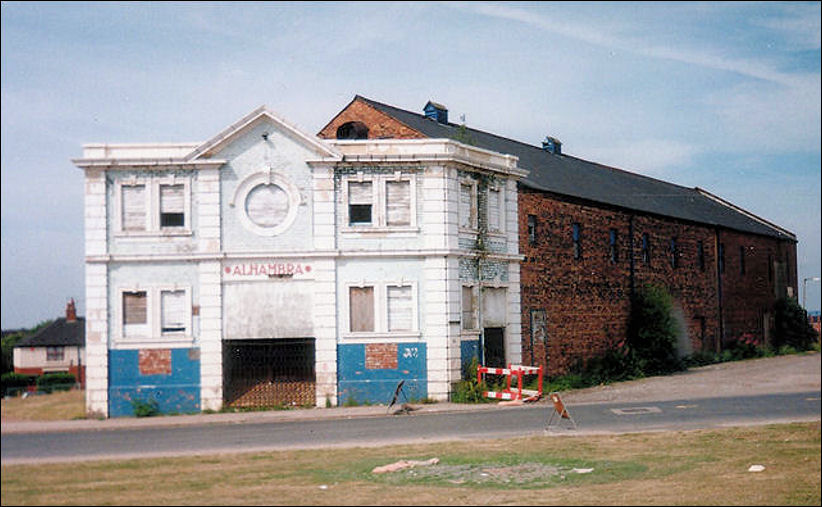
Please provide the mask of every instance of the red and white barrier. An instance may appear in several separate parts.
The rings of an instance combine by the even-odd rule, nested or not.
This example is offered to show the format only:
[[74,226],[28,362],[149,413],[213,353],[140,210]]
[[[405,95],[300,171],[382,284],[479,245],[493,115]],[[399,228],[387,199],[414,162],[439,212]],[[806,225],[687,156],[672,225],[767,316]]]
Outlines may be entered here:
[[[496,399],[507,400],[538,401],[542,396],[543,374],[543,370],[542,366],[537,367],[518,365],[509,365],[508,368],[499,368],[483,366],[478,366],[477,380],[479,384],[483,382],[483,374],[502,375],[506,375],[506,387],[502,392],[490,391],[482,392],[485,397]],[[538,390],[523,389],[523,379],[524,375],[538,375]],[[512,387],[512,380],[515,376],[517,380],[516,387]]]

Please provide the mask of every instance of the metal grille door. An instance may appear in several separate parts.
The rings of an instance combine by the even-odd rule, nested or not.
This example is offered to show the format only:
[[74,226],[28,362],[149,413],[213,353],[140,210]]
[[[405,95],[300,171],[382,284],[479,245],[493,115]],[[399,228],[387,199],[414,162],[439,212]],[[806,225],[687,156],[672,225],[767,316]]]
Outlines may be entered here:
[[278,339],[258,340],[232,340],[224,342],[223,358],[225,406],[236,408],[262,408],[282,406],[315,406],[315,350],[314,339]]

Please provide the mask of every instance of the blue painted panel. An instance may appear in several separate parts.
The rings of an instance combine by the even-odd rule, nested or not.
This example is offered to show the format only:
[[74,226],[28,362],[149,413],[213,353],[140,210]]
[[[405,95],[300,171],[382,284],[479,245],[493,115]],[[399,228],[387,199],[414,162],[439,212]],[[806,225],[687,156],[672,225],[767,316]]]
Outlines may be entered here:
[[157,402],[159,411],[164,414],[181,413],[195,413],[201,411],[200,394],[200,372],[199,349],[171,349],[171,373],[167,375],[141,375],[139,368],[139,350],[109,350],[109,417],[135,416],[133,401],[149,402],[151,399]]
[[477,371],[470,372],[466,371],[468,370],[473,359],[476,358],[479,365],[479,340],[465,340],[461,342],[461,365],[463,378],[475,378]]
[[[405,380],[403,392],[409,400],[419,400],[427,398],[427,381],[426,344],[417,342],[397,344],[397,369],[367,369],[365,361],[366,355],[366,346],[362,344],[338,345],[338,403],[342,405],[347,402],[385,404],[391,403],[398,381]],[[405,398],[401,395],[397,402],[404,402]]]

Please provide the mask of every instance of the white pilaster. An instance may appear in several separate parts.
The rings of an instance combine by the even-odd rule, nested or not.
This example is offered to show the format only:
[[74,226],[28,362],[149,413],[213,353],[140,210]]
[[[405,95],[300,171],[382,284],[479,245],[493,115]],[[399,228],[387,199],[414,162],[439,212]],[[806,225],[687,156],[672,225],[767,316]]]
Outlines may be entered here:
[[[86,296],[85,298],[86,312],[86,410],[90,415],[108,417],[108,340],[109,336],[108,317],[108,266],[104,263],[86,262],[85,273]],[[86,256],[98,256],[107,254],[106,184],[105,172],[87,168],[85,175],[84,218]]]
[[221,247],[220,234],[221,221],[220,212],[220,192],[219,169],[203,169],[198,172],[195,193],[197,197],[197,232],[198,248],[200,252],[219,252]]
[[318,168],[312,169],[313,195],[313,226],[314,248],[321,250],[330,250],[335,248],[335,194],[333,174],[333,168]]
[[223,399],[222,384],[222,305],[221,262],[200,262],[199,267],[199,307],[200,333],[199,337],[201,378],[200,377],[201,399],[201,406],[203,410],[219,410],[222,406]]
[[316,260],[312,265],[315,278],[312,298],[313,306],[315,349],[316,401],[317,407],[336,406],[337,402],[337,309],[336,286],[336,268],[334,259]]

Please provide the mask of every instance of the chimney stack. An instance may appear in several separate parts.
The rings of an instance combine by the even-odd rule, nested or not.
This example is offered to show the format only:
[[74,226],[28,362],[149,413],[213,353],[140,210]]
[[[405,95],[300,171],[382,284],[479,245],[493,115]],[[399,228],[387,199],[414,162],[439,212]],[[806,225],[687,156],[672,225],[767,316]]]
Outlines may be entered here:
[[73,298],[71,298],[66,307],[66,322],[74,322],[77,320],[75,303]]

